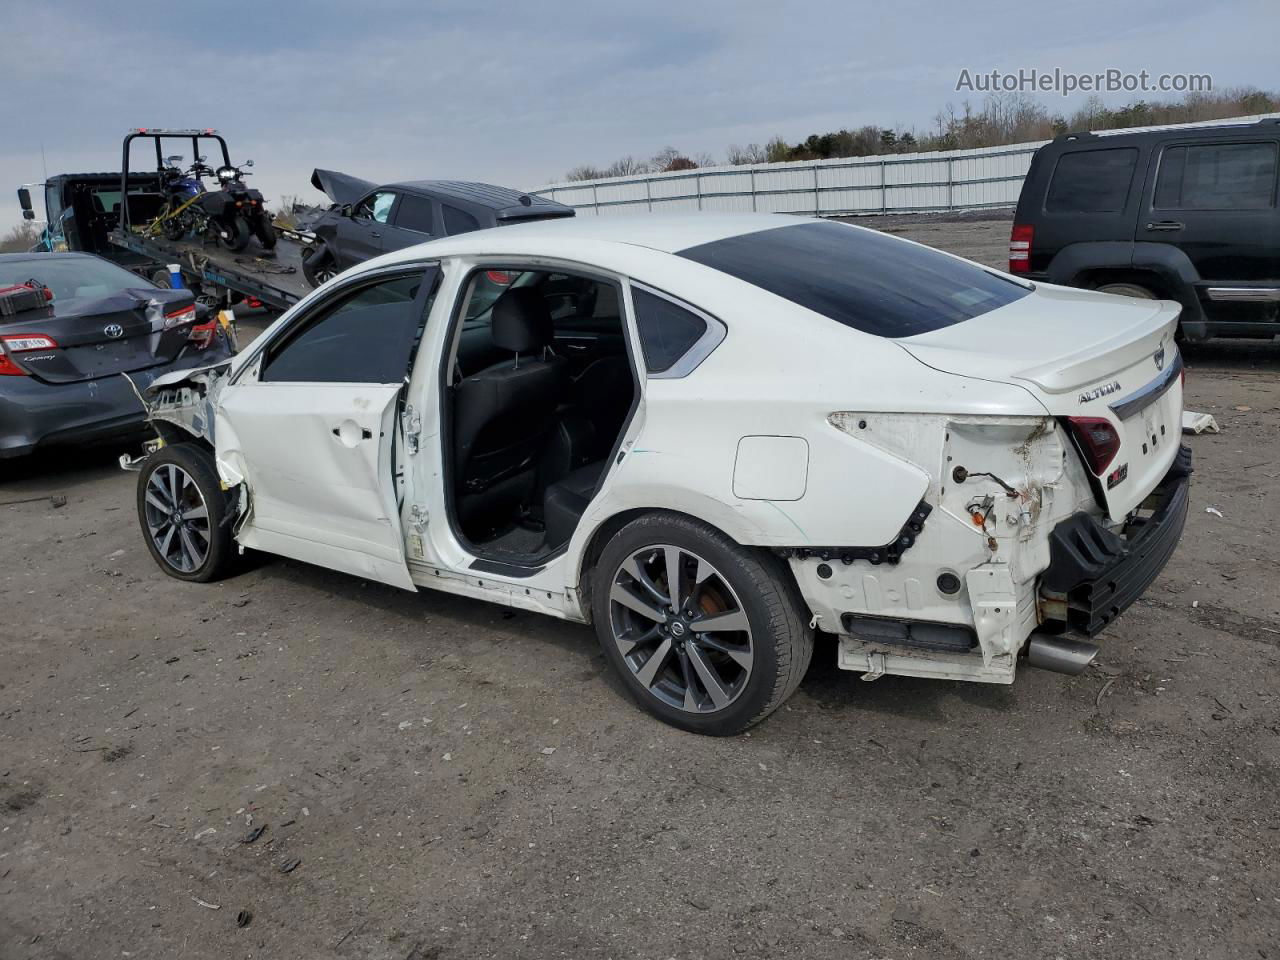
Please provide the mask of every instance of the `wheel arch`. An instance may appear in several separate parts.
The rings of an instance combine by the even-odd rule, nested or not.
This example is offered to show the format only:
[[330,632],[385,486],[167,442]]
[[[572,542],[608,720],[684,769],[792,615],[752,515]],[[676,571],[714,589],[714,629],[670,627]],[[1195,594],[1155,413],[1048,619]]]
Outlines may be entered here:
[[[776,553],[768,548],[744,543],[740,530],[738,535],[724,526],[685,510],[662,507],[645,506],[623,509],[607,516],[591,529],[578,556],[572,560],[573,587],[576,591],[583,616],[589,624],[592,620],[592,574],[607,545],[614,536],[631,522],[642,517],[656,515],[692,521],[709,527],[743,549],[754,552],[762,556],[777,557]],[[799,585],[789,564],[778,562],[779,575],[784,576],[788,587],[800,595]]]

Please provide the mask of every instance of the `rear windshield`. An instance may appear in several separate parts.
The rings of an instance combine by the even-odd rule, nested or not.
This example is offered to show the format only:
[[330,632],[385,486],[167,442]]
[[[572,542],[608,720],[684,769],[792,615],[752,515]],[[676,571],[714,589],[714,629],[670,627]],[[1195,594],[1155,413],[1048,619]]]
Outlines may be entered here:
[[75,301],[98,299],[112,296],[124,289],[152,287],[149,282],[109,262],[93,257],[65,257],[54,253],[12,261],[0,262],[0,286],[25,283],[32,280],[49,288],[54,292],[55,305],[64,308]]
[[679,255],[731,275],[852,328],[882,337],[899,338],[933,331],[971,319],[1026,296],[1028,289],[971,263],[878,232],[833,222],[806,222],[723,239],[683,250]]

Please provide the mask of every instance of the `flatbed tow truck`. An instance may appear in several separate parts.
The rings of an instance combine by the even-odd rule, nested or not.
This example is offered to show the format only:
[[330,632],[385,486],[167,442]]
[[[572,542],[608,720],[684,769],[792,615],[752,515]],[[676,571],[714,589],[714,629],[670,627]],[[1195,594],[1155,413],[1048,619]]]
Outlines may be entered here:
[[[301,269],[301,255],[310,240],[308,234],[289,230],[279,231],[274,251],[262,251],[255,242],[238,254],[204,238],[166,239],[161,232],[147,229],[163,205],[158,172],[164,163],[164,145],[175,140],[190,146],[193,158],[199,157],[202,143],[212,142],[221,152],[224,164],[231,163],[225,139],[214,129],[135,128],[125,136],[120,173],[59,174],[43,182],[47,223],[40,249],[51,251],[83,251],[106,257],[162,286],[170,284],[170,265],[178,266],[184,284],[210,305],[228,307],[246,301],[277,310],[287,309],[311,291]],[[131,173],[130,149],[137,139],[153,140],[157,173]],[[35,219],[30,186],[17,190],[25,219]]]

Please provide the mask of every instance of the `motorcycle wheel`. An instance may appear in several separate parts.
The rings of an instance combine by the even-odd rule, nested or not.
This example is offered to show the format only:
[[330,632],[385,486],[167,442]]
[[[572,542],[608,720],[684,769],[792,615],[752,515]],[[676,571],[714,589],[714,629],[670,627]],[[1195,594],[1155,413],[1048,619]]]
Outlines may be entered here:
[[228,249],[234,252],[243,251],[248,245],[251,235],[249,226],[241,216],[234,216],[229,219],[218,222],[214,228],[220,242]]
[[276,244],[277,236],[275,229],[271,221],[264,214],[255,218],[253,230],[264,250],[273,250]]

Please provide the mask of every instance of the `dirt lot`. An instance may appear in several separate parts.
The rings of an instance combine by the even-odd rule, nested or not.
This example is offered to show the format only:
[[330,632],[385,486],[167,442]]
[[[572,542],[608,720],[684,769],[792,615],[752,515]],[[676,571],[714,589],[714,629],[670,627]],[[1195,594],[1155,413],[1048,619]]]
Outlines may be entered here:
[[[819,646],[812,671],[790,704],[748,736],[704,740],[665,728],[625,702],[589,629],[435,593],[413,595],[278,559],[216,586],[185,585],[162,575],[143,547],[133,509],[134,481],[104,453],[3,465],[0,498],[0,958],[282,958],[645,957],[978,958],[1280,957],[1280,510],[1280,345],[1238,342],[1189,350],[1189,405],[1215,413],[1225,432],[1191,439],[1198,462],[1191,517],[1180,551],[1147,596],[1106,634],[1101,666],[1075,679],[1026,669],[1012,688],[886,677],[872,684],[835,669],[832,645]],[[1003,260],[1007,220],[896,219],[879,225],[998,264]]]

